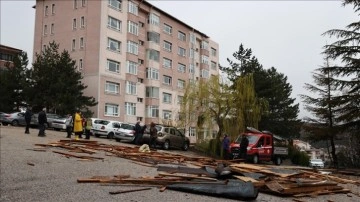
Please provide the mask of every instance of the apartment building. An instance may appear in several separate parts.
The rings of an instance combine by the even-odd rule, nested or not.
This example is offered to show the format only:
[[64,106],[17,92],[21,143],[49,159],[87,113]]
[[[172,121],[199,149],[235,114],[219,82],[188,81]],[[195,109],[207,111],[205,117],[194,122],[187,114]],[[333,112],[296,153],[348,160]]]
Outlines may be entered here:
[[96,117],[133,123],[140,119],[144,123],[170,121],[176,122],[185,85],[189,82],[194,82],[201,79],[208,79],[212,75],[218,75],[219,46],[205,34],[154,6],[147,1],[129,0],[36,0],[36,10],[34,48],[34,54],[40,51],[53,40],[60,45],[60,50],[68,50],[71,56],[76,62],[78,71],[82,72],[84,84],[88,86],[84,94],[95,97],[99,104],[91,109]]
[[6,68],[7,62],[11,67],[13,64],[13,58],[17,55],[21,54],[22,52],[22,50],[8,46],[2,45],[0,43],[0,68]]

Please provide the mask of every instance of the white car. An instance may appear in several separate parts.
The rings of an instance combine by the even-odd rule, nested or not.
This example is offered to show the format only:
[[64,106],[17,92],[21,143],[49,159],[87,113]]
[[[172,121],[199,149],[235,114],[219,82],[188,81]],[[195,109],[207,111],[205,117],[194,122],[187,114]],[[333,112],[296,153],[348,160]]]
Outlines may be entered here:
[[311,159],[309,162],[309,166],[311,167],[318,168],[324,168],[324,163],[322,159]]
[[135,138],[135,129],[134,131],[135,126],[134,124],[122,123],[119,129],[115,132],[114,139],[119,142],[119,141],[124,140],[128,141],[133,142]]
[[121,124],[121,122],[117,121],[107,120],[99,119],[95,119],[93,122],[93,127],[92,125],[91,133],[97,137],[104,136],[105,136],[109,139],[111,139],[114,137],[115,131],[116,131],[120,128]]

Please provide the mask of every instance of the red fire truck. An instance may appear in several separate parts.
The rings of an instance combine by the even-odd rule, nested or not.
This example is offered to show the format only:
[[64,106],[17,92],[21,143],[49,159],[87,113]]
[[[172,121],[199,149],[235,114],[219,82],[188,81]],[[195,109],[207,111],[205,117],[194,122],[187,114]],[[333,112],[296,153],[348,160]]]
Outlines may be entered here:
[[284,139],[271,133],[267,131],[262,131],[262,132],[250,127],[247,127],[247,131],[241,135],[232,143],[230,145],[229,151],[233,159],[236,159],[240,157],[240,144],[242,136],[248,137],[249,143],[247,149],[247,157],[246,161],[251,161],[256,164],[262,161],[273,161],[275,165],[280,165],[284,159],[288,156],[288,147],[282,147],[274,146],[276,142],[285,142]]

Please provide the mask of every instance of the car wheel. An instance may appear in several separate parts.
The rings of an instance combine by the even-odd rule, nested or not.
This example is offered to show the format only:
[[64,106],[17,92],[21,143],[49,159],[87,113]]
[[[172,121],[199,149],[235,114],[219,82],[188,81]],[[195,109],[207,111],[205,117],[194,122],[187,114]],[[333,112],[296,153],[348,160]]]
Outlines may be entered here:
[[279,165],[283,162],[282,161],[281,157],[277,156],[274,161],[275,165]]
[[100,135],[99,134],[95,134],[95,137],[100,137]]
[[7,123],[2,123],[2,125],[7,126],[9,124]]
[[109,139],[113,139],[114,135],[114,132],[113,134],[112,132],[108,134],[107,138]]
[[11,123],[12,126],[18,126],[19,124],[20,123],[16,120],[13,120]]
[[189,148],[189,143],[187,142],[185,142],[182,149],[185,151],[187,151]]
[[115,137],[116,142],[120,142],[120,139],[116,138]]
[[60,131],[60,129],[58,128],[54,128],[55,131]]
[[163,145],[163,149],[168,150],[170,147],[170,141],[168,140],[166,140]]
[[254,155],[253,159],[253,163],[256,164],[260,163],[259,162],[259,158],[258,155]]

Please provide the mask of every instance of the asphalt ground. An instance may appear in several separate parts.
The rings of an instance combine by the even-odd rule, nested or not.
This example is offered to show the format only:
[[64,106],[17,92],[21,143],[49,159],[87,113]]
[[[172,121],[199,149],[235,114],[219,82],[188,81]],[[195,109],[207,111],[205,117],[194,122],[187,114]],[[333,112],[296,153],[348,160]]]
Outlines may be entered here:
[[[167,190],[160,192],[159,188],[146,185],[127,185],[105,186],[95,183],[78,183],[77,178],[89,178],[95,176],[131,175],[131,177],[156,176],[157,174],[156,168],[149,167],[136,164],[129,160],[117,157],[107,156],[103,153],[94,154],[99,157],[104,157],[104,160],[90,161],[84,161],[74,158],[67,158],[62,155],[52,152],[54,150],[59,150],[59,148],[50,148],[46,152],[34,151],[35,144],[40,143],[46,144],[52,142],[56,142],[62,139],[66,139],[66,132],[49,130],[46,131],[46,137],[37,137],[38,129],[30,128],[30,134],[24,134],[24,127],[4,126],[0,125],[0,202],[28,202],[32,201],[37,202],[61,201],[92,202],[106,201],[143,202],[161,202],[184,201],[198,202],[237,201],[228,199],[193,194],[182,192]],[[317,202],[324,201],[338,201],[343,202],[352,201],[356,202],[360,201],[360,196],[353,194],[336,194],[313,197],[297,198],[301,201]],[[260,193],[256,201],[267,202],[272,202],[293,201],[294,197],[286,198]],[[115,191],[136,189],[142,187],[151,187],[150,190],[112,195],[108,192]],[[91,140],[96,140],[103,143],[110,144],[123,144],[129,146],[127,143],[119,143],[114,140],[91,137]],[[174,150],[170,152],[192,155],[198,155],[190,151],[186,152]],[[357,193],[360,193],[359,187],[346,184]]]

